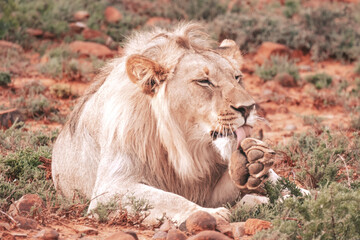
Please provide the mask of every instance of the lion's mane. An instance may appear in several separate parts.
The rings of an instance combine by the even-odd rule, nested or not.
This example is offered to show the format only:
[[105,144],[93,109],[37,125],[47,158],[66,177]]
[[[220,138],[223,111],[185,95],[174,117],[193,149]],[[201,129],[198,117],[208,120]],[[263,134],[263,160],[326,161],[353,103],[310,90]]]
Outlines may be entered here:
[[[95,169],[88,172],[90,186],[86,189],[90,189],[95,185],[96,171],[100,167],[96,165],[101,157],[117,157],[124,160],[113,163],[117,173],[121,175],[128,181],[135,181],[150,185],[166,191],[173,192],[183,196],[192,201],[202,205],[211,189],[222,174],[226,167],[220,156],[214,151],[209,151],[210,139],[192,134],[194,126],[186,126],[186,122],[181,122],[181,116],[175,116],[169,112],[168,94],[172,94],[165,86],[153,97],[143,93],[137,85],[130,81],[126,71],[126,61],[129,56],[136,54],[142,55],[157,62],[169,70],[169,78],[186,51],[199,52],[206,50],[210,51],[212,42],[204,32],[201,26],[191,23],[181,25],[173,31],[166,31],[158,29],[145,33],[136,33],[129,38],[124,50],[123,57],[115,59],[102,69],[96,81],[79,101],[71,115],[62,133],[91,144],[91,146],[76,146],[72,151],[79,151],[86,152],[93,160],[89,167]],[[77,148],[86,147],[86,151]],[[183,136],[189,136],[186,140]],[[90,193],[85,193],[88,197]]]

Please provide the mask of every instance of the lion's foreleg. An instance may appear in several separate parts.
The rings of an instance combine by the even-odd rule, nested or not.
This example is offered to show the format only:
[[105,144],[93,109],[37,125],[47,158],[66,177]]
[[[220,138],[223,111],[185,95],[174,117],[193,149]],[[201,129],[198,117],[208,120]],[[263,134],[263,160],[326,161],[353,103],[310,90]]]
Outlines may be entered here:
[[150,206],[148,213],[149,215],[145,218],[144,223],[149,224],[156,224],[165,214],[166,216],[179,224],[187,219],[188,216],[193,213],[200,210],[208,212],[214,215],[220,215],[226,218],[229,212],[226,208],[204,208],[180,196],[173,193],[164,191],[144,184],[136,183],[131,183],[122,181],[122,183],[109,186],[106,182],[103,186],[98,185],[100,191],[95,189],[94,193],[94,197],[89,206],[89,212],[97,207],[98,203],[105,203],[111,200],[114,196],[118,196],[120,201],[122,202],[121,206],[130,209],[129,200],[131,198],[137,200],[145,200]]
[[215,186],[210,198],[206,205],[207,206],[212,207],[223,206],[224,204],[231,203],[229,204],[235,203],[235,202],[240,196],[240,190],[234,183],[231,179],[231,178],[228,171],[226,170],[222,177],[220,178],[218,182]]

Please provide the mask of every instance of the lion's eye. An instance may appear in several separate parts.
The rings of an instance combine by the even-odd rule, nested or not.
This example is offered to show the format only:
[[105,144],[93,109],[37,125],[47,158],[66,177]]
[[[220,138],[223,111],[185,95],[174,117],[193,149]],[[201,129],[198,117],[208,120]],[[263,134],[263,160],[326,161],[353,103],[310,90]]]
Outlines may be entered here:
[[241,74],[237,75],[236,74],[235,78],[237,82],[241,83],[243,80],[243,75]]
[[208,80],[210,79],[203,79],[199,80],[196,80],[197,84],[199,84],[201,86],[207,87],[211,86],[215,86]]

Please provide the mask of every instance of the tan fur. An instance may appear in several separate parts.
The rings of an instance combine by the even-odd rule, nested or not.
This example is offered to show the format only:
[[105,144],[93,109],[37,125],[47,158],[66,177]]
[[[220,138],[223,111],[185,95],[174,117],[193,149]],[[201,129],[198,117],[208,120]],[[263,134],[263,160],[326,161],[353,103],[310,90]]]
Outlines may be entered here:
[[[99,202],[105,202],[115,195],[125,196],[131,194],[139,198],[147,198],[154,208],[148,218],[150,222],[161,216],[163,212],[175,220],[182,221],[193,211],[201,209],[213,213],[222,213],[227,211],[222,206],[227,202],[232,202],[238,197],[239,191],[231,181],[227,172],[228,159],[237,144],[233,132],[243,124],[253,125],[256,119],[255,110],[249,108],[249,117],[244,120],[240,108],[254,105],[253,99],[234,78],[240,72],[241,54],[237,47],[232,46],[217,50],[210,49],[211,42],[199,24],[182,24],[172,31],[156,29],[151,32],[135,33],[125,47],[125,55],[109,63],[103,70],[97,80],[79,102],[70,116],[69,120],[56,141],[53,152],[53,177],[56,188],[69,198],[77,191],[92,199],[90,209],[95,208]],[[215,133],[225,136],[214,140]]]

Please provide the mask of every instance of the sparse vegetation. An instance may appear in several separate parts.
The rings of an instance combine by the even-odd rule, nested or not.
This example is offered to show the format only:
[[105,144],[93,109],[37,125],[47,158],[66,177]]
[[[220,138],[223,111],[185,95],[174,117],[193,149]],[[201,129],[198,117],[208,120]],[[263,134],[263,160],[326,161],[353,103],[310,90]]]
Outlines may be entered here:
[[351,146],[349,139],[348,139],[340,133],[335,134],[324,128],[319,135],[312,132],[296,135],[293,140],[285,149],[285,151],[296,164],[296,168],[299,170],[296,175],[299,181],[306,185],[309,188],[316,188],[337,181],[353,177],[351,176],[345,176],[341,169],[348,165],[357,161],[360,156],[359,151],[355,150],[360,146]]
[[266,60],[263,64],[263,65],[257,67],[256,70],[256,74],[262,79],[266,81],[271,80],[278,74],[283,73],[287,73],[293,77],[296,82],[300,78],[297,66],[295,65],[293,61],[284,56],[272,56],[270,60]]
[[306,80],[311,83],[318,89],[328,88],[332,83],[332,77],[329,75],[325,73],[320,73],[310,76],[307,77]]
[[304,122],[305,125],[315,126],[316,124],[317,126],[325,119],[323,118],[318,116],[312,115],[306,115],[302,116],[302,118]]
[[72,96],[71,87],[69,85],[65,84],[55,84],[50,87],[50,93],[56,97],[59,98],[70,98],[68,97]]
[[273,228],[257,233],[253,239],[310,239],[358,239],[360,236],[360,231],[358,227],[360,223],[359,213],[360,207],[358,203],[360,200],[360,189],[352,190],[339,183],[333,183],[321,189],[318,194],[306,198],[301,201],[297,198],[289,198],[284,201],[282,210],[276,218],[272,220]]
[[0,86],[7,86],[10,82],[11,84],[11,77],[9,73],[4,72],[0,72]]

